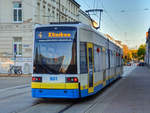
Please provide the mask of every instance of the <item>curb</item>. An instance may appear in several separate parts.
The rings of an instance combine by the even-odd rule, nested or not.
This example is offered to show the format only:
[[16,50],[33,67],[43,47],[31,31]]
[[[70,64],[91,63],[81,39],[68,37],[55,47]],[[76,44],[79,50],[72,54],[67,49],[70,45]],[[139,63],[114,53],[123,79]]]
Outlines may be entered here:
[[14,74],[8,75],[10,74],[0,74],[0,77],[31,77],[33,75],[31,74],[26,74],[28,75],[24,74],[20,75]]

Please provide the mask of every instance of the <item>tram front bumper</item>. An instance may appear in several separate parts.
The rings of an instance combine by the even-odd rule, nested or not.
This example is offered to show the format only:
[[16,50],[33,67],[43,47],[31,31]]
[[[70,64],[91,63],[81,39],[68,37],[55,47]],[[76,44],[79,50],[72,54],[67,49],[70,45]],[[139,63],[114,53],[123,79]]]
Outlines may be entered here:
[[79,94],[79,89],[32,89],[32,97],[37,98],[71,98],[69,99],[74,98],[79,98],[80,97]]
[[32,88],[32,97],[37,98],[80,98],[79,84],[77,83],[42,83],[32,82],[31,86]]

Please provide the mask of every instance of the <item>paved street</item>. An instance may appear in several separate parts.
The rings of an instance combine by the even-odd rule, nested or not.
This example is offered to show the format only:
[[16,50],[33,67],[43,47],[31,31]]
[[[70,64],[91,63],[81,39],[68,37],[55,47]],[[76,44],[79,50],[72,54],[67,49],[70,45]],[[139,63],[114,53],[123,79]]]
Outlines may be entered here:
[[[102,94],[99,95],[94,101],[93,105],[90,106],[89,109],[85,109],[85,110],[82,109],[83,105],[79,104],[78,104],[72,107],[72,108],[65,112],[66,113],[78,113],[80,112],[75,111],[76,108],[77,109],[82,112],[79,113],[148,113],[149,113],[150,109],[149,104],[150,106],[150,69],[149,69],[146,67],[138,67],[126,76],[120,80],[116,83],[110,88]],[[70,112],[72,111],[74,111],[76,112]],[[74,107],[74,110],[73,109],[73,107]],[[133,68],[132,66],[131,68]]]
[[31,77],[0,77],[0,89],[8,88],[22,85],[27,85],[28,83],[28,86],[31,82]]
[[[132,66],[128,67],[124,67],[124,73],[123,78],[117,81],[108,87],[106,88],[101,92],[91,97],[79,100],[54,99],[46,99],[48,100],[40,99],[36,99],[31,97],[31,89],[29,85],[28,85],[30,81],[30,77],[0,77],[0,82],[1,86],[0,91],[0,109],[1,107],[0,113],[149,113],[150,109],[149,104],[150,106],[150,73],[149,75],[150,71],[147,67],[141,67]],[[5,88],[3,88],[3,83],[5,86]],[[17,82],[15,84],[15,81],[19,81]]]

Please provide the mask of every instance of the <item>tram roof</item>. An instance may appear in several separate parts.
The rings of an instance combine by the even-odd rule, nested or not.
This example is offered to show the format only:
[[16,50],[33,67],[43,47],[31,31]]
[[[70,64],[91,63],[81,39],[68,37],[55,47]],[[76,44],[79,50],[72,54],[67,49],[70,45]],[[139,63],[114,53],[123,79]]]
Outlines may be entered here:
[[99,34],[105,38],[106,39],[108,39],[104,34],[94,29],[93,27],[86,24],[84,24],[80,22],[53,22],[49,24],[38,24],[34,27],[36,28],[40,27],[44,27],[57,26],[73,26],[79,28],[81,28],[93,31]]
[[70,26],[84,29],[89,30],[98,34],[102,36],[104,39],[109,40],[109,42],[121,48],[123,48],[121,46],[114,41],[111,40],[102,33],[94,29],[93,27],[86,24],[84,24],[80,22],[53,22],[49,24],[37,24],[35,25],[35,29],[38,28],[43,27],[58,26],[67,26],[72,27]]

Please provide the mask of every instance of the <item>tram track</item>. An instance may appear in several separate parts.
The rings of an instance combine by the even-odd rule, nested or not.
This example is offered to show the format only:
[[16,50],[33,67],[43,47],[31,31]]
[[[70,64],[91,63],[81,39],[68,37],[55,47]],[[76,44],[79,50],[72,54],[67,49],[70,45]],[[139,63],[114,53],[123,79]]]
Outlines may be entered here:
[[15,97],[19,95],[26,94],[24,93],[29,93],[31,91],[27,91],[23,92],[14,94],[4,97],[0,97],[0,101],[6,100],[7,99],[8,100],[10,98]]
[[[68,100],[64,99],[60,100],[56,99],[57,100],[53,99],[37,99],[31,103],[27,106],[23,108],[17,110],[17,109],[10,113],[27,113],[26,109],[35,109],[39,107],[39,106],[43,106],[45,103],[51,105],[51,104],[53,105],[57,104],[61,106],[61,108],[56,110],[59,110],[53,113],[66,113],[66,111],[71,110],[72,110],[72,107],[75,108],[73,107],[79,104],[87,104],[89,101],[89,103],[85,108],[84,107],[82,111],[79,111],[79,113],[81,112],[82,113],[89,113],[97,104],[102,103],[107,96],[108,92],[109,93],[120,84],[121,81],[125,79],[120,79],[122,80],[118,80],[111,85],[103,89],[100,93],[96,94],[96,96],[94,95],[91,99],[91,96],[89,100],[89,97],[85,99],[73,100]],[[11,95],[1,99],[0,100],[3,100],[8,99],[13,97],[17,97],[17,96],[29,93],[31,91],[22,91],[22,92]],[[24,89],[28,87],[19,87],[15,90],[20,90],[22,88]],[[93,102],[93,98],[94,96],[95,100]],[[62,107],[61,105],[62,103]]]
[[[91,109],[93,109],[97,104],[102,103],[103,103],[104,99],[106,99],[107,95],[115,88],[119,86],[119,85],[122,81],[124,79],[120,79],[118,80],[117,80],[107,87],[105,88],[97,94],[94,96],[85,98],[85,99],[71,104],[67,106],[58,112],[56,113],[70,113],[68,112],[73,110],[71,110],[73,106],[74,108],[78,109],[76,108],[81,105],[86,103],[88,105],[80,111],[77,113],[90,113]],[[95,99],[93,102],[93,98]],[[117,95],[118,94],[114,95],[117,96]],[[89,102],[89,106],[88,104]]]
[[[97,98],[99,99],[97,99],[92,103],[94,104],[92,104],[86,109],[85,109],[83,113],[90,113],[91,110],[98,104],[103,103],[103,102],[107,97],[107,96],[111,91],[112,93],[112,89],[113,90],[117,87],[118,87],[120,83],[121,83],[123,79],[119,79],[115,81],[111,84],[102,90],[102,92],[99,92],[102,94]],[[117,94],[114,95],[117,96]]]
[[[29,91],[31,90],[26,90],[28,91],[24,90],[20,92],[18,92],[18,90],[23,89],[30,87],[29,85],[22,85],[20,86],[12,87],[10,88],[0,89],[0,93],[1,93],[0,97],[0,101],[1,101],[12,98],[13,97],[17,97],[15,96],[21,95],[27,93],[31,92]],[[13,93],[12,91],[13,89]]]
[[[121,83],[121,80],[118,81],[118,79],[116,84],[116,81],[114,85],[114,82],[112,85],[105,88],[99,93],[95,95],[97,96],[87,97],[89,98],[84,99],[72,100],[61,100],[55,99],[57,100],[53,99],[38,99],[31,104],[33,105],[29,105],[21,109],[19,109],[15,111],[11,112],[12,113],[26,113],[30,112],[25,110],[30,109],[32,109],[33,110],[39,107],[40,106],[42,106],[42,104],[46,104],[45,103],[50,105],[53,104],[63,104],[61,105],[65,104],[65,106],[61,106],[61,108],[57,111],[53,112],[54,113],[66,113],[67,110],[67,113],[68,113],[68,110],[72,110],[73,107],[76,107],[76,105],[81,104],[87,104],[88,102],[91,103],[84,108],[83,109],[82,111],[79,111],[79,113],[90,113],[91,109],[93,109],[97,104],[102,103],[107,96],[107,94],[108,94]],[[93,102],[93,97],[96,99]],[[51,113],[52,113],[52,112],[48,112]],[[24,93],[23,91],[22,93]],[[28,93],[27,91],[26,93]]]
[[67,106],[58,112],[56,113],[63,113],[67,110],[69,109],[74,105],[76,104],[74,103],[72,104],[71,104]]
[[[44,99],[44,100],[43,99],[39,99],[33,103],[32,105],[29,106],[19,110],[17,110],[10,113],[28,113],[28,111],[26,111],[27,109],[34,109],[39,106],[37,105],[44,104],[44,103],[48,103],[48,102],[52,103],[53,101],[49,101],[49,99],[46,100]],[[71,108],[72,106],[75,105],[76,103],[71,103],[72,104],[66,105],[65,107],[62,108],[58,111],[53,113],[64,113],[67,109]],[[56,101],[57,104],[59,101]],[[52,113],[52,112],[49,112],[49,113]],[[55,102],[54,102],[55,103]],[[34,107],[35,107],[35,108]]]

